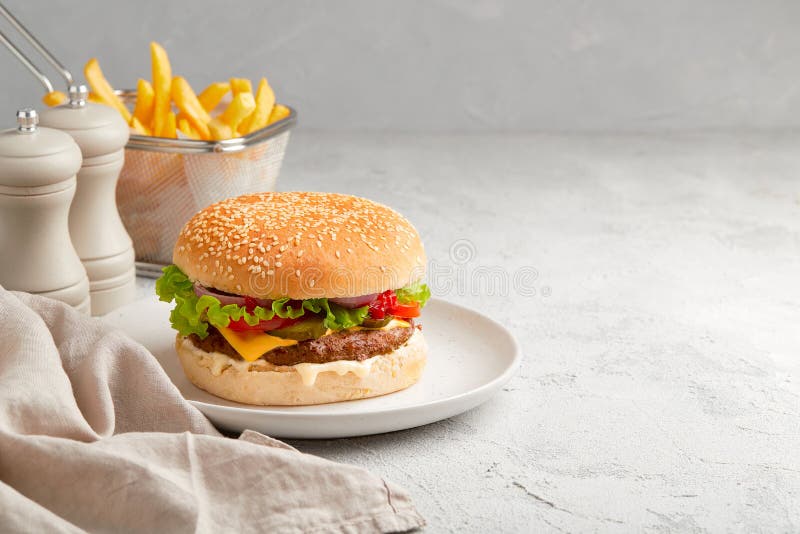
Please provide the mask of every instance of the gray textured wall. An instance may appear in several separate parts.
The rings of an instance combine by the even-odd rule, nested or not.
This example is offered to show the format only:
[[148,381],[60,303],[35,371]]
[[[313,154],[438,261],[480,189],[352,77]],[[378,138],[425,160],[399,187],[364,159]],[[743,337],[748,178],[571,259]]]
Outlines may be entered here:
[[[326,129],[473,130],[635,130],[748,127],[792,127],[800,125],[800,1],[744,0],[476,1],[445,0],[404,2],[374,1],[229,2],[236,8],[218,9],[222,3],[205,0],[162,2],[152,0],[59,2],[6,0],[6,4],[77,71],[89,56],[98,56],[110,80],[117,86],[133,86],[138,75],[149,74],[147,43],[153,38],[162,42],[171,54],[175,71],[186,76],[198,89],[211,80],[236,75],[255,77],[267,74],[282,100],[300,109],[303,127]],[[0,70],[3,82],[0,109],[8,124],[15,108],[39,102],[40,88],[4,51],[0,51]]]

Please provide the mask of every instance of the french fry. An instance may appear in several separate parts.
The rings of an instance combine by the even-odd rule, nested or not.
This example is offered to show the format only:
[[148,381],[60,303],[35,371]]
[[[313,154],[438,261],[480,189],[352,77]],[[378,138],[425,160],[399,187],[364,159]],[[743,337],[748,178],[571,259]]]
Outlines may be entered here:
[[222,99],[231,89],[230,83],[226,82],[215,82],[206,87],[198,97],[199,102],[208,113],[214,110]]
[[55,90],[50,92],[43,97],[42,100],[43,103],[48,106],[56,106],[66,102],[67,98],[63,92]]
[[239,128],[239,134],[246,135],[265,127],[268,123],[269,117],[275,103],[275,94],[265,78],[261,78],[255,99],[256,103],[256,107],[252,114],[243,121]]
[[173,138],[177,138],[176,121],[176,116],[174,112],[170,111],[167,115],[161,137]]
[[153,132],[155,136],[166,137],[165,133],[167,118],[170,111],[170,99],[172,80],[172,75],[170,63],[167,54],[161,45],[155,42],[150,43],[152,67],[152,75],[154,95],[153,118]]
[[290,109],[280,104],[276,104],[273,108],[268,121],[268,124],[271,124],[289,117],[290,113]]
[[256,103],[252,93],[246,92],[242,92],[235,96],[231,103],[219,117],[220,120],[230,126],[232,133],[236,133],[239,124],[254,111],[256,107]]
[[149,128],[152,124],[154,100],[154,91],[152,86],[147,80],[139,79],[137,83],[137,98],[133,113],[134,118],[142,125],[145,125]]
[[189,121],[184,117],[183,118],[180,113],[177,118],[177,122],[178,130],[191,139],[195,139],[199,140],[200,138],[199,134],[192,127]]
[[245,78],[231,78],[229,82],[234,97],[243,92],[253,93],[251,80]]
[[[85,66],[84,74],[92,89],[88,98],[91,102],[102,103],[116,108],[136,134],[170,138],[176,138],[180,130],[182,137],[204,140],[225,140],[241,135],[247,135],[270,124],[287,118],[291,112],[287,107],[277,104],[274,92],[266,78],[260,78],[256,94],[249,78],[231,78],[226,82],[213,82],[197,96],[186,79],[180,76],[173,77],[169,58],[163,47],[157,42],[150,42],[152,81],[138,79],[135,105],[131,113],[121,97],[117,96],[104,76],[96,58],[90,59]],[[68,99],[60,91],[53,91],[41,99],[49,106],[61,104]],[[230,103],[226,102],[224,111],[212,119],[211,112],[217,108],[230,91],[232,95]]]
[[172,99],[192,126],[199,134],[204,139],[210,139],[210,134],[208,124],[211,120],[209,113],[203,108],[191,87],[183,77],[178,76],[173,79],[171,95]]
[[109,83],[104,76],[96,58],[92,58],[86,64],[84,70],[84,75],[95,94],[101,99],[102,103],[116,108],[121,114],[128,125],[131,120],[131,114],[127,108],[117,96]]
[[214,118],[213,120],[208,123],[209,131],[210,129],[211,139],[216,140],[221,140],[228,139],[232,138],[233,131],[230,126],[218,118]]
[[151,136],[152,132],[144,125],[140,122],[138,118],[134,115],[131,120],[130,126],[138,133],[142,135]]

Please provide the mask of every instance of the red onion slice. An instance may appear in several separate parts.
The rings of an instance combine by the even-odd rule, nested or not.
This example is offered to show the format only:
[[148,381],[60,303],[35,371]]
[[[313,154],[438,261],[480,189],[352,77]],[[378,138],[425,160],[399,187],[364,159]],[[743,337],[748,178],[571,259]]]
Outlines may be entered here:
[[372,294],[354,297],[349,297],[329,299],[329,301],[345,308],[352,309],[359,308],[369,304],[377,298],[378,294]]
[[[211,296],[219,300],[222,305],[234,304],[245,307],[245,297],[243,296],[233,295],[217,291],[213,289],[203,286],[195,281],[193,288],[195,293],[199,297],[206,295]],[[268,299],[254,299],[257,305],[265,308],[270,309],[273,301]]]

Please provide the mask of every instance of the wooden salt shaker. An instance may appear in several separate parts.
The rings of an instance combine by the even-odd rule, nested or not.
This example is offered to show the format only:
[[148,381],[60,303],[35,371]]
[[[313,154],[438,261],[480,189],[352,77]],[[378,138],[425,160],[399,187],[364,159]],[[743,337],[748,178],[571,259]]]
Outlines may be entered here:
[[48,128],[38,127],[38,115],[34,109],[25,109],[17,112],[18,128],[0,132],[0,252],[0,282],[6,289],[24,291],[60,300],[86,313],[90,311],[89,283],[86,272],[72,243],[68,227],[70,204],[76,192],[76,173],[81,165],[81,151],[69,134]]
[[67,132],[79,146],[83,156],[83,164],[77,176],[77,190],[69,216],[69,228],[72,240],[89,277],[92,315],[102,315],[135,299],[135,260],[132,242],[119,216],[115,194],[118,178],[124,162],[124,147],[129,137],[129,128],[118,112],[107,106],[87,102],[88,92],[85,85],[69,88],[69,103],[42,112],[41,124]]

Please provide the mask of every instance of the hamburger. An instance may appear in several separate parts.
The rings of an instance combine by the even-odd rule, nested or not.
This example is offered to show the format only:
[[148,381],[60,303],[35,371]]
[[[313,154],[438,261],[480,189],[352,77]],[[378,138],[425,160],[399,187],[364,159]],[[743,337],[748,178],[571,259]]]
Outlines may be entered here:
[[303,192],[276,192],[245,195],[215,203],[196,214],[181,230],[174,249],[173,260],[155,284],[161,301],[175,302],[169,318],[177,333],[175,346],[182,368],[192,383],[218,397],[242,403],[260,405],[309,405],[373,397],[404,389],[417,382],[425,366],[427,350],[418,316],[431,294],[424,282],[425,254],[418,232],[404,217],[389,207],[361,198],[342,194]]

